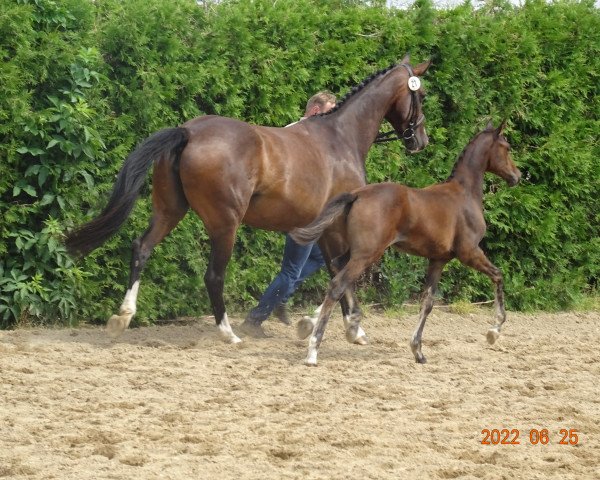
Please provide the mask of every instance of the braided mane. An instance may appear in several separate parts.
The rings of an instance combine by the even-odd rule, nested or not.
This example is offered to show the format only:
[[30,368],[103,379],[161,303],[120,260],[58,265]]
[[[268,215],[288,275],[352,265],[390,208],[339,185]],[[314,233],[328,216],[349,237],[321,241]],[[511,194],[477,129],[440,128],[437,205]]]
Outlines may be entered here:
[[352,88],[332,109],[327,112],[316,115],[317,117],[330,115],[340,109],[349,99],[362,90],[375,79],[385,74],[397,66],[397,64],[393,64],[388,67],[378,71],[371,75],[360,83]]

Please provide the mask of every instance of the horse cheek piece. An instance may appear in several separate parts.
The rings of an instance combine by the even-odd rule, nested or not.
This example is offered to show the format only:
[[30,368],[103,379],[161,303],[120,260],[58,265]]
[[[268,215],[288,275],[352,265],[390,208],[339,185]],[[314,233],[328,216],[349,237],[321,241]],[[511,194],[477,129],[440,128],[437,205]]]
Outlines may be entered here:
[[[421,339],[426,319],[433,307],[433,298],[443,269],[447,262],[454,258],[488,276],[495,286],[495,309],[496,323],[487,333],[487,340],[491,345],[495,342],[506,319],[503,294],[503,279],[500,270],[489,261],[479,246],[486,230],[482,205],[484,172],[491,172],[501,177],[511,186],[516,185],[522,175],[511,158],[508,142],[502,135],[505,123],[495,130],[490,122],[486,129],[474,137],[460,155],[449,178],[444,182],[420,190],[393,183],[372,184],[338,196],[331,200],[317,219],[307,226],[291,232],[291,236],[299,243],[314,241],[329,225],[340,219],[345,220],[348,249],[337,261],[341,264],[338,274],[332,279],[316,325],[300,325],[298,331],[310,336],[306,365],[316,365],[318,350],[333,306],[337,300],[353,291],[354,284],[366,268],[380,259],[387,247],[393,246],[401,251],[429,259],[418,324],[410,343],[416,362],[425,363],[426,359],[422,352]],[[352,337],[360,326],[358,318],[351,317],[346,330],[347,337]]]
[[[233,343],[239,342],[228,321],[223,296],[225,270],[231,256],[237,229],[243,223],[256,228],[286,232],[309,223],[317,216],[329,199],[341,192],[350,191],[365,184],[365,159],[384,119],[389,120],[398,135],[402,134],[414,119],[422,118],[421,98],[408,89],[408,77],[424,75],[431,62],[410,67],[408,54],[400,64],[378,72],[358,86],[329,113],[309,118],[287,128],[274,128],[253,125],[233,119],[210,115],[196,118],[178,127],[161,130],[143,141],[128,157],[119,173],[108,204],[98,217],[68,234],[65,242],[70,254],[85,255],[101,245],[119,229],[130,213],[150,167],[154,165],[152,194],[153,214],[147,231],[133,243],[130,274],[127,292],[118,314],[109,319],[107,329],[115,337],[127,328],[135,312],[141,272],[154,247],[173,230],[191,207],[201,218],[208,234],[211,250],[208,266],[204,279],[218,329],[224,340]],[[333,230],[323,235],[320,244],[327,260],[336,257],[346,250]],[[414,151],[423,149],[429,143],[421,121],[407,147]],[[341,301],[344,318],[350,315],[351,297]]]

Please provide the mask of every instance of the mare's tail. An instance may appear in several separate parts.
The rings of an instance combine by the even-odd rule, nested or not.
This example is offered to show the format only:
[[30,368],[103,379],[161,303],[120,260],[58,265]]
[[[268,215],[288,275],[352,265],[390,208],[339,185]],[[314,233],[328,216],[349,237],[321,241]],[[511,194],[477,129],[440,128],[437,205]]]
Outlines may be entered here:
[[305,245],[319,239],[325,229],[331,225],[336,219],[342,215],[347,216],[353,203],[359,195],[352,193],[343,193],[330,200],[318,217],[305,227],[293,229],[289,234],[293,240],[302,245]]
[[188,133],[183,127],[163,129],[155,133],[142,142],[127,158],[117,177],[109,202],[98,217],[69,233],[66,237],[65,244],[70,254],[84,256],[101,245],[117,231],[130,214],[139,193],[144,183],[150,165],[155,161],[166,155],[177,159],[188,142]]

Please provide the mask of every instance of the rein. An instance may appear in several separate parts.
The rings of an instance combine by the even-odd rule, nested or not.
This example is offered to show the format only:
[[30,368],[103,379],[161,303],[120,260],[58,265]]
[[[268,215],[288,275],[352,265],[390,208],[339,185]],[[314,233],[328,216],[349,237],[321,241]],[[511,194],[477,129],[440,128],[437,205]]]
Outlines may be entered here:
[[[415,140],[415,130],[424,120],[424,116],[422,113],[417,119],[416,99],[417,91],[415,90],[409,89],[411,96],[411,100],[409,114],[410,121],[408,126],[404,131],[400,137],[395,130],[379,133],[373,143],[382,143],[399,140],[402,140],[406,142]],[[410,66],[406,64],[401,64],[402,67],[406,68],[409,75],[409,78],[414,76],[413,72]]]

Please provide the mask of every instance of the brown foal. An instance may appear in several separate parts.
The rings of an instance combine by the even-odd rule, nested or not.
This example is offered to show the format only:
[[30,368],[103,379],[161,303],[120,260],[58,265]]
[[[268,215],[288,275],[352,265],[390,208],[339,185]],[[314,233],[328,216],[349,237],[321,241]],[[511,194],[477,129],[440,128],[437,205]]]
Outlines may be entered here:
[[[417,189],[393,183],[372,184],[338,196],[331,200],[319,217],[306,227],[294,230],[290,235],[301,244],[316,240],[334,222],[345,219],[348,251],[336,260],[340,269],[331,282],[316,326],[299,324],[299,334],[305,337],[311,334],[306,365],[316,365],[318,351],[333,305],[344,295],[349,296],[356,281],[366,268],[380,259],[389,245],[407,253],[428,258],[429,263],[422,300],[418,325],[411,340],[411,347],[417,363],[427,362],[421,350],[421,339],[426,319],[433,306],[433,297],[445,265],[453,258],[489,276],[495,286],[495,308],[497,324],[488,331],[487,339],[490,344],[494,343],[506,318],[503,295],[503,281],[501,271],[489,261],[479,246],[486,230],[482,204],[484,172],[491,172],[501,177],[511,186],[516,185],[522,175],[510,156],[510,146],[502,134],[505,123],[495,130],[490,122],[485,130],[476,135],[465,148],[459,157],[449,178],[444,182],[421,189]],[[354,313],[347,326],[347,336],[352,338],[359,326],[360,314]]]
[[[107,326],[109,333],[116,336],[126,329],[135,313],[141,272],[153,249],[181,220],[191,207],[203,221],[211,246],[210,258],[204,279],[217,325],[224,341],[239,342],[228,321],[223,296],[225,269],[231,257],[237,230],[241,223],[268,230],[287,231],[312,221],[332,196],[365,185],[365,159],[384,119],[390,122],[411,153],[423,149],[428,142],[421,105],[423,96],[418,77],[428,69],[429,61],[411,68],[406,55],[402,63],[378,72],[357,87],[329,113],[308,118],[285,129],[252,125],[238,120],[215,116],[198,117],[178,127],[161,130],[148,138],[128,157],[118,176],[109,202],[98,217],[67,235],[66,246],[71,253],[84,255],[101,245],[116,232],[129,215],[150,167],[154,163],[152,198],[153,214],[149,227],[141,237],[134,241],[128,289],[118,315],[111,316]],[[327,258],[338,256],[346,249],[332,229],[320,242]],[[348,313],[348,305],[341,307]]]

